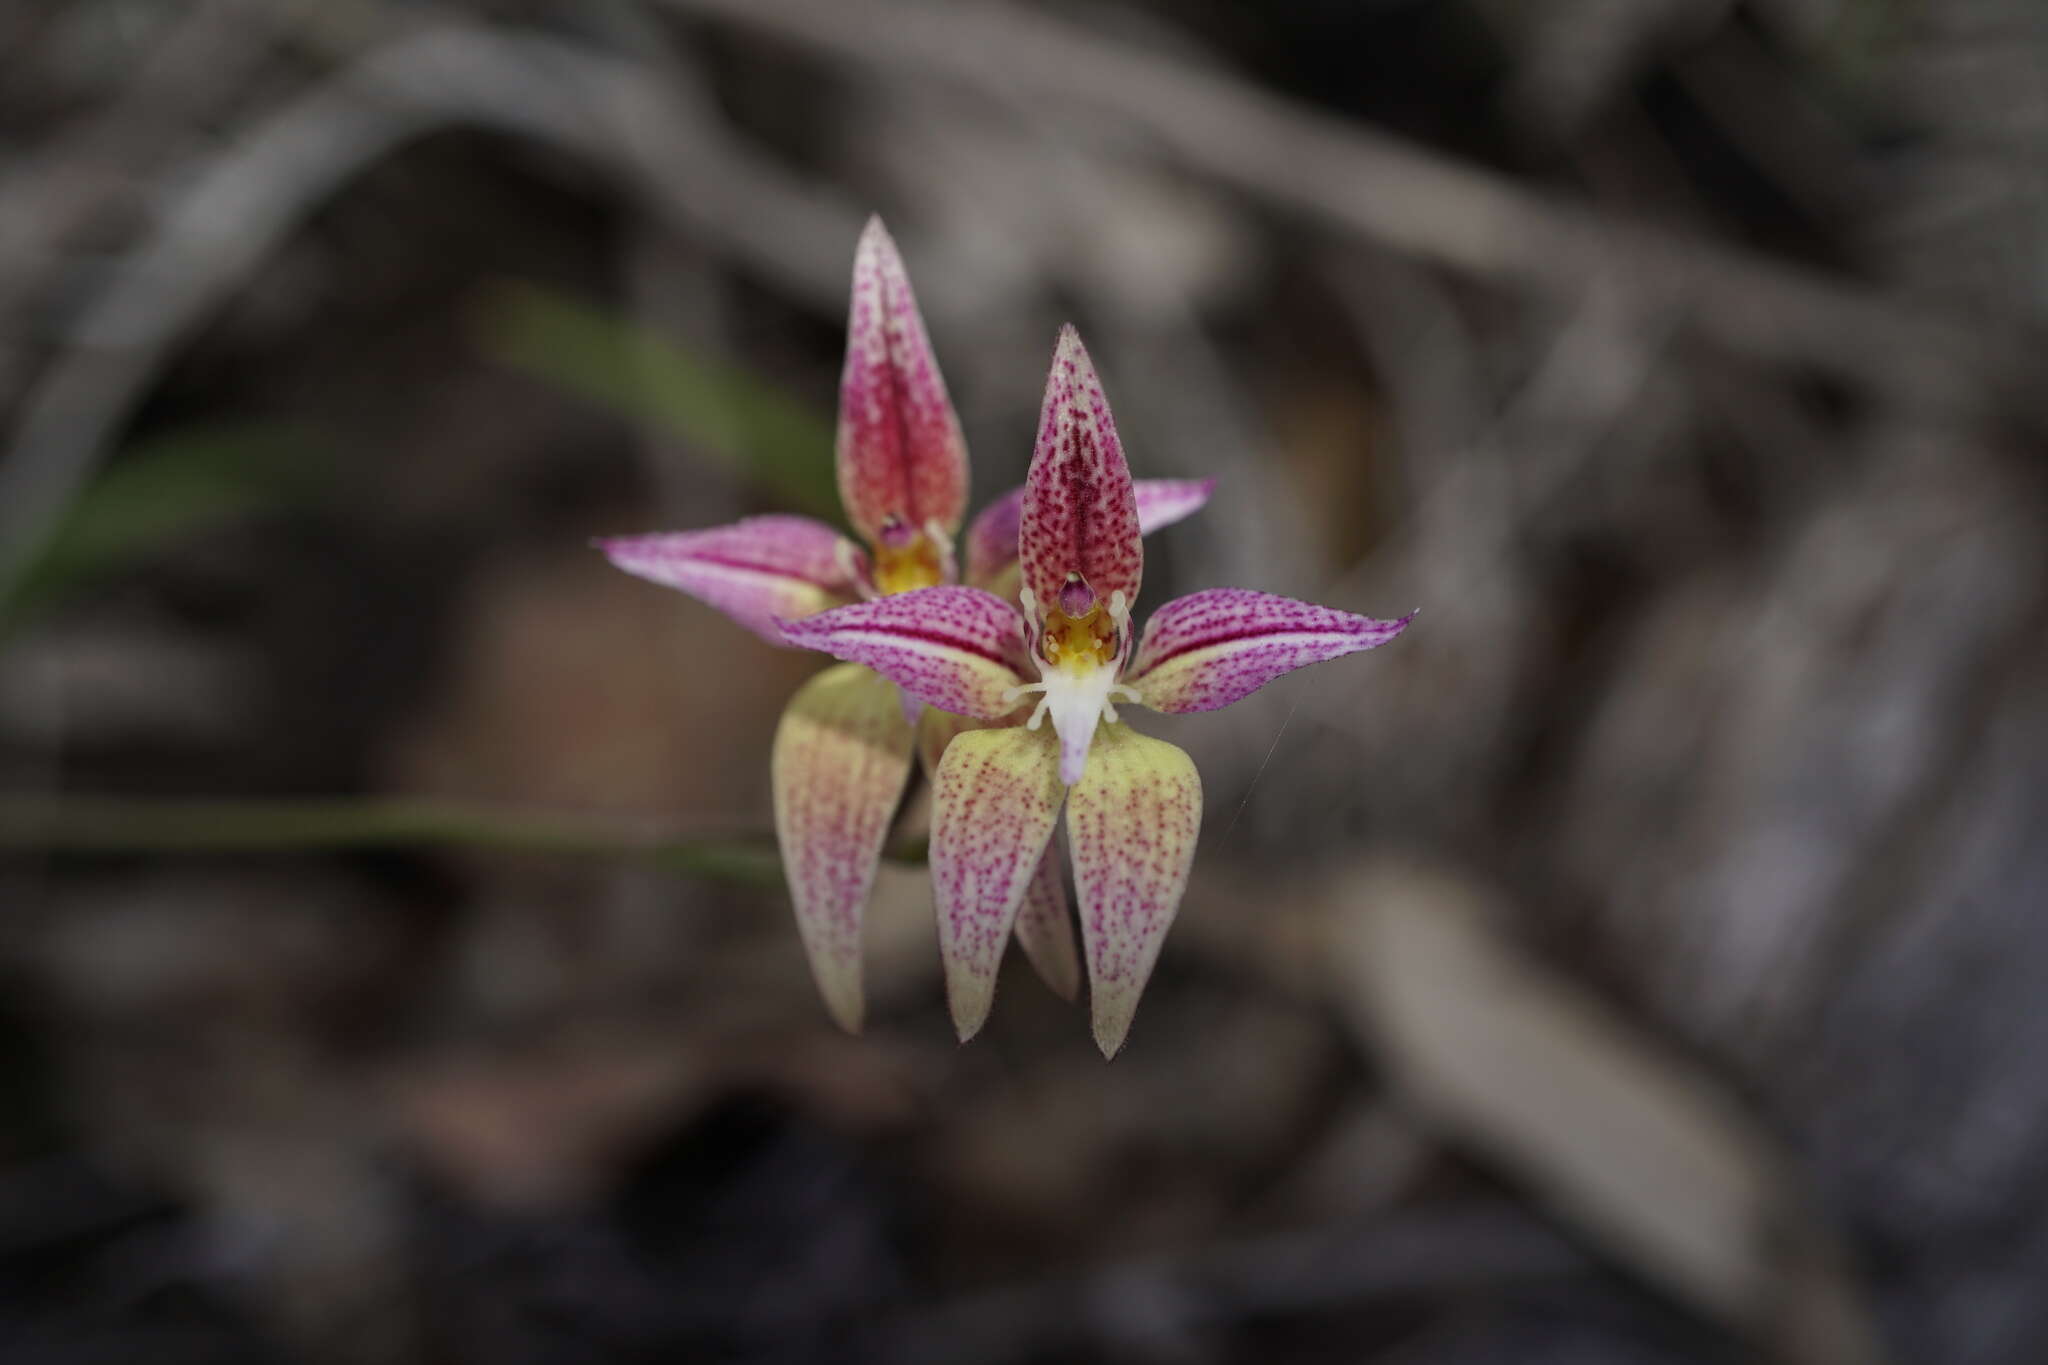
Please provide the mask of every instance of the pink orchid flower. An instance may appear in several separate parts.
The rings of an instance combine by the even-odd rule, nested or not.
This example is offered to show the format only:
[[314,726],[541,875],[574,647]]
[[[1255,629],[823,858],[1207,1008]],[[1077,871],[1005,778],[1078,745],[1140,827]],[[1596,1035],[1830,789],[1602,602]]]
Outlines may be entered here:
[[1186,886],[1200,822],[1201,782],[1187,753],[1119,722],[1118,701],[1176,714],[1218,709],[1299,667],[1375,647],[1399,635],[1411,617],[1386,622],[1245,589],[1215,589],[1170,601],[1153,613],[1140,645],[1131,619],[1143,568],[1139,501],[1100,382],[1076,332],[1068,326],[1058,340],[1020,510],[1020,606],[973,586],[939,586],[836,609],[785,625],[788,639],[874,669],[932,708],[997,721],[1036,697],[1028,722],[960,732],[937,765],[930,856],[951,1011],[963,1042],[980,1029],[990,1010],[997,968],[1014,920],[1037,891],[1062,805],[1079,904],[1096,1042],[1107,1058],[1119,1050]]
[[[598,545],[621,570],[695,596],[774,644],[787,645],[780,623],[853,602],[875,601],[960,580],[954,544],[968,503],[967,449],[897,248],[878,217],[868,222],[855,256],[836,445],[837,478],[844,510],[867,549],[822,522],[794,515],[762,515],[711,529],[607,539]],[[917,749],[931,770],[959,720],[927,713],[866,667],[849,664],[826,669],[798,690],[780,721],[770,757],[776,824],[798,926],[818,988],[833,1019],[852,1032],[863,1023],[860,931],[879,858]],[[1079,988],[1078,957],[1055,864],[1015,931],[1042,976],[1070,999]],[[1017,529],[1026,490],[1017,489],[986,508],[967,531],[966,581],[982,592],[1017,593]],[[1135,494],[1145,531],[1172,523],[1201,508],[1212,481],[1164,480],[1139,485]]]

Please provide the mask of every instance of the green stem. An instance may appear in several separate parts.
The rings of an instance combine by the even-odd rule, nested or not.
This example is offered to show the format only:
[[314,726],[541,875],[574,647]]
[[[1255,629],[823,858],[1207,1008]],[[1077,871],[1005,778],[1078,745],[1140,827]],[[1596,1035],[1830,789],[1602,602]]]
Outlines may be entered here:
[[341,798],[298,800],[159,800],[92,797],[13,797],[0,797],[0,850],[34,850],[78,854],[303,852],[324,850],[450,847],[608,858],[640,858],[677,871],[757,885],[779,885],[782,873],[772,840],[691,836],[652,821],[521,809],[441,799]]

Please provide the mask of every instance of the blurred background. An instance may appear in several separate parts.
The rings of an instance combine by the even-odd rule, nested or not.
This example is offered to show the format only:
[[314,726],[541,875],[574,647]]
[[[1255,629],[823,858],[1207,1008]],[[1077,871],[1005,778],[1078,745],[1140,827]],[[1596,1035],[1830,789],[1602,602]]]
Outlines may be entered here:
[[[2048,12],[2032,0],[1129,0],[1091,5],[877,0],[14,0],[0,7],[0,1347],[8,1362],[1405,1362],[2034,1362],[2048,1357],[2048,500]],[[1138,722],[1194,752],[1209,796],[1195,880],[1124,1053],[1105,1066],[1085,1026],[1011,955],[990,1027],[970,1048],[951,1041],[921,866],[886,863],[871,914],[867,1035],[832,1030],[809,982],[772,848],[766,750],[781,705],[817,664],[605,565],[587,538],[795,510],[836,519],[830,439],[853,241],[877,210],[901,243],[973,450],[977,507],[1021,478],[1055,328],[1081,325],[1141,477],[1217,476],[1211,507],[1150,542],[1147,599],[1241,585],[1418,622],[1391,647],[1289,677],[1222,715]]]

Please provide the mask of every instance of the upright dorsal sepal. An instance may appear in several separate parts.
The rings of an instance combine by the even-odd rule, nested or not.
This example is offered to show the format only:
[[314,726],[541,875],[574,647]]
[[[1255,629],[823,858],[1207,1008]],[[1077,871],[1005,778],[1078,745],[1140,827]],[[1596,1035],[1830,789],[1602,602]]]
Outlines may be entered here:
[[935,526],[949,542],[960,530],[968,498],[967,448],[898,250],[878,217],[870,219],[857,247],[849,309],[847,348],[842,378],[836,454],[839,489],[850,522],[872,546],[901,553]]

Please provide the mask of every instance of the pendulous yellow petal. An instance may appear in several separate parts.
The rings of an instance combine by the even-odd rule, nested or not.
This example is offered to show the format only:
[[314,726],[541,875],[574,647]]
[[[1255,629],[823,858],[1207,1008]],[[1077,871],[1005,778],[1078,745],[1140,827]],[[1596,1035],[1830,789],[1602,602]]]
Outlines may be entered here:
[[1082,780],[1067,791],[1067,831],[1089,979],[1094,1036],[1105,1057],[1113,1057],[1123,1042],[1187,883],[1200,826],[1201,784],[1191,758],[1176,746],[1137,733],[1122,723],[1098,725]]
[[867,668],[841,663],[823,671],[798,690],[778,725],[771,756],[776,825],[797,922],[817,986],[832,1017],[846,1030],[858,1032],[864,1019],[860,940],[863,916],[879,858],[911,767],[914,740],[896,688]]
[[934,779],[930,860],[949,1001],[958,1035],[964,1043],[979,1030],[988,1016],[1002,954],[1020,910],[1031,891],[1057,821],[1063,791],[1058,774],[1058,743],[1051,731],[1010,726],[959,733],[946,749]]
[[1077,999],[1081,980],[1080,958],[1065,886],[1063,862],[1057,839],[1050,839],[1016,918],[1014,934],[1040,978],[1060,997],[1070,1003]]

